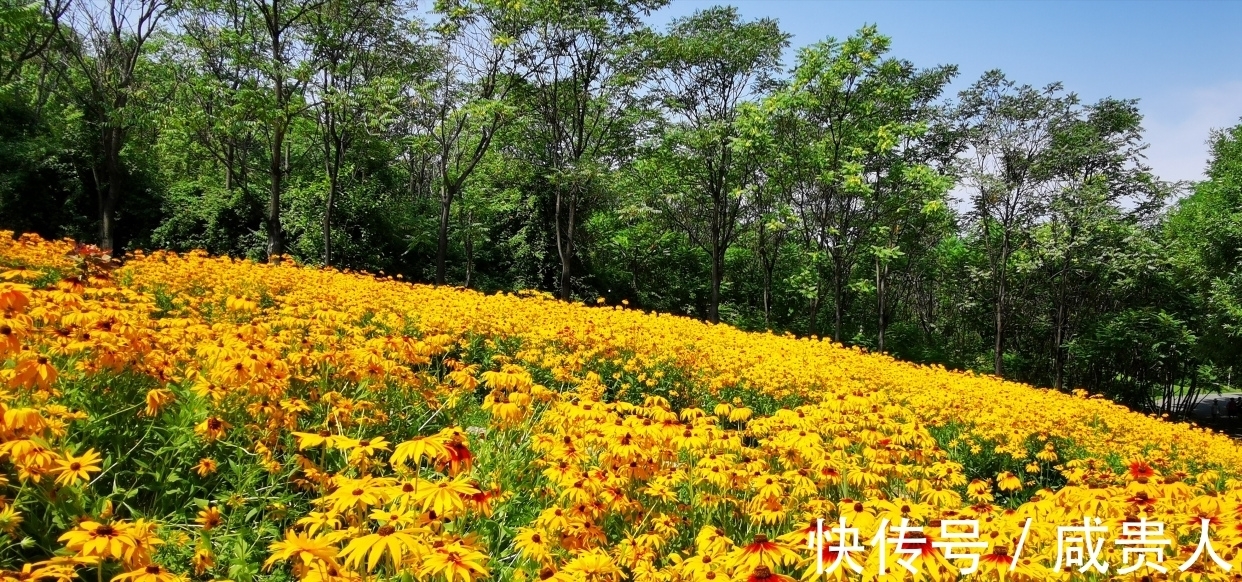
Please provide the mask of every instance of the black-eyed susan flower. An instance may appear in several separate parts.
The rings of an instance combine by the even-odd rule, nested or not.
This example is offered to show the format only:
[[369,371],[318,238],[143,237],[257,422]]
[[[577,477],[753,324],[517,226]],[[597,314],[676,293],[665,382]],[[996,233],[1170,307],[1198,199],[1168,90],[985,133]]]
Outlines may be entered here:
[[89,479],[91,474],[101,471],[100,456],[95,450],[91,449],[79,456],[66,453],[56,461],[56,465],[53,471],[57,474],[56,483],[68,486],[75,485]]
[[373,572],[382,562],[388,564],[394,573],[399,569],[405,557],[411,555],[420,555],[424,553],[425,544],[409,532],[390,525],[382,525],[373,532],[351,540],[345,548],[340,551],[339,557],[346,568],[364,567],[366,572]]
[[194,468],[195,473],[202,477],[206,477],[215,473],[218,469],[218,464],[213,458],[206,457],[199,460],[199,461]]
[[270,555],[264,563],[264,568],[269,569],[278,562],[292,562],[304,568],[318,562],[336,567],[336,558],[338,553],[337,540],[328,536],[317,536],[304,532],[296,532],[291,529],[285,531],[284,539],[271,543],[268,548]]
[[116,575],[112,580],[115,582],[176,582],[183,579],[183,577],[166,569],[158,564],[152,563],[127,572]]
[[130,531],[130,526],[122,522],[102,523],[91,521],[83,521],[74,528],[64,533],[58,540],[78,556],[105,559],[122,559],[138,544]]

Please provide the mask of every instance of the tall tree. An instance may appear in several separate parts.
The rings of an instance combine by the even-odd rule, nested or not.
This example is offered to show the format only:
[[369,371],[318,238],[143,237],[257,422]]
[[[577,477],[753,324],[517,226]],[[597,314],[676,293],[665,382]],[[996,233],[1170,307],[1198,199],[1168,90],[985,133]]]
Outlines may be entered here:
[[439,200],[439,221],[435,260],[435,282],[442,285],[445,281],[452,204],[461,196],[468,181],[490,150],[497,133],[515,117],[511,106],[506,101],[513,88],[523,82],[523,63],[528,69],[530,62],[519,55],[517,39],[522,36],[525,23],[517,10],[508,3],[491,0],[437,0],[436,11],[442,17],[435,27],[439,64],[438,72],[423,86],[413,110],[417,111],[414,126],[422,128],[432,145],[435,182]]
[[264,224],[267,237],[267,252],[269,259],[275,259],[285,253],[285,234],[281,225],[282,205],[281,198],[290,163],[288,134],[295,119],[305,114],[309,108],[305,94],[313,68],[306,26],[327,0],[221,0],[225,2],[249,2],[258,15],[253,32],[260,41],[261,53],[249,56],[257,62],[257,68],[264,82],[261,93],[266,102],[262,111],[267,133],[269,192],[267,209]]
[[1035,242],[1038,261],[1046,267],[1051,299],[1052,347],[1052,385],[1060,389],[1064,382],[1067,346],[1077,332],[1079,311],[1085,308],[1099,295],[1102,278],[1098,260],[1104,249],[1110,248],[1110,235],[1122,221],[1138,222],[1161,206],[1168,189],[1154,178],[1143,160],[1142,117],[1134,100],[1126,101],[1108,98],[1070,114],[1055,127],[1049,150],[1036,171],[1037,178],[1051,180],[1054,185],[1043,227],[1049,236]]
[[[874,262],[873,287],[877,300],[877,329],[881,339],[886,326],[889,271],[893,261],[902,256],[903,227],[909,233],[909,223],[939,208],[950,183],[927,165],[931,154],[918,138],[927,130],[923,121],[931,105],[957,70],[952,66],[918,70],[909,62],[885,57],[891,41],[869,25],[841,43],[831,38],[801,50],[789,86],[772,97],[773,109],[794,123],[791,158],[802,168],[795,172],[805,182],[795,189],[792,202],[801,217],[805,241],[816,257],[825,257],[827,277],[833,303],[833,338],[841,341],[852,292],[870,287],[865,279],[853,281],[856,268],[870,255]],[[822,286],[817,283],[811,299],[810,322],[814,331]]]
[[257,16],[245,3],[207,1],[188,4],[180,15],[181,34],[170,48],[180,90],[178,94],[185,102],[168,123],[193,136],[197,146],[205,149],[224,170],[224,188],[230,191],[238,187],[246,190],[253,149],[258,139],[256,128],[259,112],[248,97],[254,95],[258,88],[258,73],[254,60],[245,56],[259,54],[258,39],[252,34]]
[[75,100],[88,115],[98,138],[99,163],[92,168],[99,212],[99,246],[110,253],[116,242],[116,213],[124,191],[126,174],[121,157],[131,130],[137,124],[148,119],[133,102],[137,88],[144,81],[142,65],[148,41],[157,30],[170,5],[163,0],[107,0],[103,2],[81,2],[73,4],[57,31],[64,57],[59,60],[61,73],[75,81],[63,84],[75,92]]
[[395,104],[405,84],[418,82],[418,49],[403,33],[409,25],[401,15],[403,7],[397,0],[329,0],[309,19],[310,41],[316,69],[311,89],[315,94],[317,125],[327,183],[327,191],[322,220],[323,264],[330,265],[333,259],[333,210],[342,186],[342,170],[346,168],[353,145],[373,131],[379,133],[394,122],[400,113]]
[[552,189],[555,242],[560,262],[559,294],[562,300],[570,300],[572,266],[575,256],[576,230],[601,190],[601,176],[620,161],[626,145],[629,113],[635,107],[635,94],[641,75],[634,58],[635,41],[642,28],[641,17],[666,4],[668,0],[632,0],[571,3],[551,0],[531,3],[525,13],[535,24],[522,40],[526,45],[523,52],[536,64],[531,71],[531,103],[536,119],[531,125],[538,148],[536,160]]
[[743,166],[755,160],[738,157],[734,142],[739,109],[744,101],[755,98],[779,70],[781,54],[790,39],[771,18],[744,22],[735,7],[713,7],[673,21],[664,34],[653,38],[651,52],[656,70],[651,90],[668,118],[661,140],[649,159],[664,171],[663,190],[653,199],[667,219],[710,257],[710,297],[707,318],[718,322],[726,253],[737,240],[746,186],[744,178],[754,174]]
[[1011,307],[1011,276],[1014,268],[1013,255],[1018,247],[1026,244],[1030,229],[1045,210],[1056,184],[1039,170],[1049,151],[1056,127],[1063,123],[1078,99],[1073,95],[1063,95],[1060,84],[1049,85],[1041,90],[1027,85],[1019,86],[996,70],[990,71],[960,95],[958,118],[966,128],[968,153],[964,161],[965,183],[970,190],[970,218],[984,246],[993,310],[993,373],[1003,374],[1007,316]]
[[19,0],[3,0],[0,4],[0,87],[6,87],[16,79],[26,62],[45,56],[57,36],[57,30],[61,20],[72,4],[67,0],[45,0],[41,3],[30,3]]
[[1195,185],[1191,195],[1177,203],[1164,226],[1164,239],[1172,250],[1176,278],[1187,285],[1193,294],[1201,329],[1201,348],[1206,360],[1216,362],[1221,383],[1232,385],[1242,370],[1237,368],[1242,360],[1242,123],[1232,127],[1213,131],[1210,137],[1210,157],[1206,171],[1208,179]]

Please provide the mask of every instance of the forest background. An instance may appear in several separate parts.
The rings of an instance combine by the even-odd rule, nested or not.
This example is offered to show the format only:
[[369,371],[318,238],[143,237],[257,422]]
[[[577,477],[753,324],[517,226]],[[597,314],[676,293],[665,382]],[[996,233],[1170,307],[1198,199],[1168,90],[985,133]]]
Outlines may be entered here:
[[199,250],[260,260],[285,254],[306,263],[491,291],[537,288],[570,300],[605,301],[774,332],[824,337],[905,359],[990,373],[1057,389],[1085,388],[1145,411],[1175,414],[1204,393],[1232,390],[1242,337],[1242,125],[1212,132],[1206,179],[1195,183],[1161,181],[1146,164],[1142,117],[1137,100],[1109,98],[1087,103],[1059,84],[1031,87],[992,70],[952,95],[957,67],[912,62],[890,52],[891,41],[873,26],[805,46],[788,59],[790,38],[773,19],[747,19],[731,7],[703,8],[656,31],[645,23],[663,0],[459,0],[418,7],[400,0],[0,0],[0,228],[92,242],[119,255],[134,249]]

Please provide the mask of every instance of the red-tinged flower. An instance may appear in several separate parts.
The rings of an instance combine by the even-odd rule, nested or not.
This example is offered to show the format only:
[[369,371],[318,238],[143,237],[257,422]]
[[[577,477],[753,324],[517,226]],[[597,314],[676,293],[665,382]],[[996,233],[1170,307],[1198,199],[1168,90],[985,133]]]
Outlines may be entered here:
[[767,566],[761,565],[755,568],[750,576],[747,578],[747,582],[790,582],[793,578],[774,573]]
[[730,557],[731,565],[736,568],[740,568],[744,571],[761,566],[774,567],[792,564],[797,561],[797,554],[785,547],[768,539],[765,534],[756,534],[751,544],[737,548]]
[[1154,470],[1148,463],[1141,461],[1134,461],[1129,466],[1129,473],[1133,479],[1147,479],[1152,477],[1156,474]]
[[1014,559],[1008,555],[1008,550],[1004,548],[998,547],[993,552],[981,555],[980,560],[982,564],[989,565],[997,569],[1008,569]]
[[473,461],[473,455],[463,441],[460,435],[454,435],[446,447],[447,448],[451,474],[456,475],[463,471],[468,471],[472,465]]
[[925,531],[922,532],[913,532],[907,535],[903,543],[903,549],[910,550],[918,550],[920,557],[925,559],[930,558],[940,551],[935,547],[933,538]]

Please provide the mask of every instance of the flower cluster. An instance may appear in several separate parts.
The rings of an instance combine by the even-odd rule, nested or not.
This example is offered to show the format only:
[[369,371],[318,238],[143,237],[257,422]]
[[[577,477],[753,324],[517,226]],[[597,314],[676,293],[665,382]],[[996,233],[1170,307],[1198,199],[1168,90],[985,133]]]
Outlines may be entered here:
[[[811,580],[822,577],[1059,580],[1080,576],[1155,575],[1181,579],[1237,580],[1242,569],[1242,449],[1224,435],[1135,413],[1087,394],[1064,394],[968,373],[910,364],[815,339],[762,334],[621,307],[573,305],[539,293],[493,294],[408,284],[387,276],[170,253],[133,254],[121,266],[75,244],[0,233],[0,533],[16,544],[0,554],[4,578],[23,581],[95,575],[130,582],[291,576],[303,581],[545,579],[567,582],[674,582]],[[1082,569],[1064,559],[1065,528],[1089,523],[1119,533],[1132,523],[1162,523],[1161,556],[1129,571]],[[1099,564],[1131,565],[1130,545],[1108,543],[1090,553]],[[853,545],[843,568],[843,542],[830,534],[837,527],[877,544]],[[974,523],[966,556],[949,524]],[[1218,560],[1203,557],[1205,534]]]

